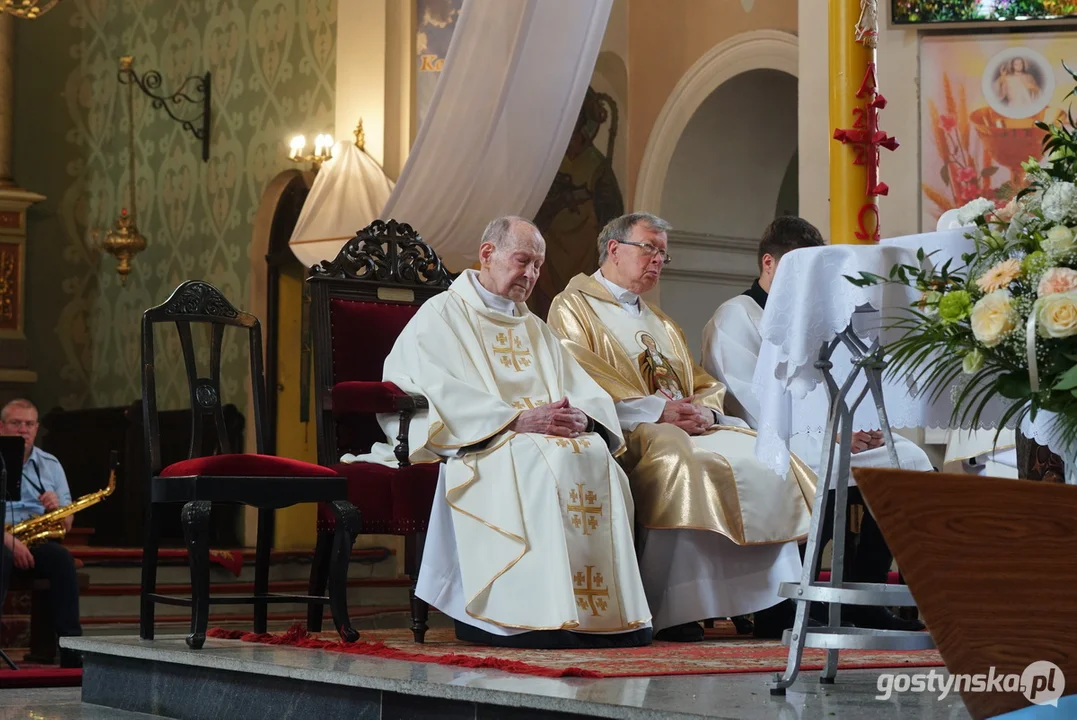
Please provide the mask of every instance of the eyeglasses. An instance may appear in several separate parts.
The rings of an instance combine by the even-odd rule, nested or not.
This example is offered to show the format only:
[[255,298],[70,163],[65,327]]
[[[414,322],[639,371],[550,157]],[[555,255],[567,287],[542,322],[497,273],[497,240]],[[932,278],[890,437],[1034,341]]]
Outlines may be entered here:
[[663,259],[663,264],[668,265],[671,261],[671,256],[666,252],[654,245],[648,243],[636,242],[618,239],[617,243],[635,246],[641,248],[644,256],[650,259],[660,254]]
[[32,429],[38,426],[38,421],[18,420],[4,420],[3,423],[4,424],[15,429],[20,429],[24,427],[28,429]]

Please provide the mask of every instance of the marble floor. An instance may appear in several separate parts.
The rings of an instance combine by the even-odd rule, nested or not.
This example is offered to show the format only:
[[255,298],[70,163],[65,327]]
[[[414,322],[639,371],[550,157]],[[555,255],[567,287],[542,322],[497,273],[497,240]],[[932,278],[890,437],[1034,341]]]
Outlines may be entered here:
[[[478,706],[477,717],[549,717],[558,712],[577,717],[624,718],[634,720],[706,718],[806,720],[820,718],[956,720],[970,718],[959,696],[907,693],[878,700],[880,670],[843,670],[834,685],[820,685],[816,672],[805,672],[783,698],[769,695],[770,674],[736,674],[607,679],[554,679],[440,665],[389,660],[295,648],[254,645],[233,641],[209,640],[201,651],[188,650],[179,636],[144,643],[136,638],[80,639],[70,643],[82,650],[162,663],[195,666],[219,672],[225,670],[380,691],[386,697],[408,697],[411,711],[473,717]],[[34,703],[34,714],[0,715],[0,720],[9,717],[62,718],[107,716],[90,714],[100,709],[78,704],[78,691],[54,690],[52,695],[37,697],[26,693],[23,705]],[[945,673],[938,668],[904,670],[900,674]],[[392,716],[387,699],[381,713],[382,720]],[[16,702],[5,698],[4,709],[17,707]],[[106,717],[147,717],[134,714]]]
[[[657,682],[645,706],[651,706],[650,718],[716,717],[720,718],[800,720],[842,718],[873,720],[900,718],[963,720],[970,717],[959,698],[948,698],[941,702],[925,696],[910,696],[885,702],[874,698],[876,673],[869,671],[845,671],[842,684],[826,688],[810,679],[800,681],[784,698],[772,698],[763,685],[769,677],[750,675],[730,675],[688,679],[667,678]],[[135,720],[154,716],[81,703],[79,688],[0,690],[0,720],[30,719],[35,720]],[[577,687],[582,683],[589,683],[593,691],[604,694],[625,683],[639,685],[640,679],[629,681],[610,680],[592,681],[558,681]],[[502,717],[531,716],[531,711],[503,708]],[[455,675],[503,675],[499,673],[459,672]],[[661,694],[673,702],[656,702]],[[660,710],[654,705],[665,705],[667,710]],[[498,685],[513,686],[511,681]]]
[[48,688],[44,689],[0,689],[0,720],[134,720],[150,718],[155,716],[123,711],[87,704],[81,702],[81,692],[79,688]]

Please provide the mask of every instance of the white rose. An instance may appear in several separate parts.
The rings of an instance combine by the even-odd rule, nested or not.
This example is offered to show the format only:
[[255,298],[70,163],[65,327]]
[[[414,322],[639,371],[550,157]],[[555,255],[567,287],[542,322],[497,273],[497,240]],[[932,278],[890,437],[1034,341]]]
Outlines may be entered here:
[[1077,290],[1049,295],[1041,298],[1036,303],[1037,322],[1040,334],[1046,337],[1057,338],[1069,337],[1077,334]]
[[1050,221],[1060,223],[1070,216],[1077,214],[1077,186],[1069,182],[1056,182],[1045,190],[1042,200],[1042,211],[1045,218]]
[[958,211],[957,221],[962,226],[967,226],[972,224],[986,213],[995,210],[995,204],[990,200],[983,198],[976,198],[965,205]]
[[986,347],[994,347],[1000,343],[1005,335],[1016,327],[1016,314],[1012,306],[1010,294],[1007,290],[1001,289],[988,294],[979,300],[973,307],[970,320],[973,333],[976,339]]
[[1073,230],[1063,225],[1057,225],[1048,230],[1044,240],[1041,244],[1042,249],[1049,254],[1054,255],[1062,255],[1072,251],[1076,246]]

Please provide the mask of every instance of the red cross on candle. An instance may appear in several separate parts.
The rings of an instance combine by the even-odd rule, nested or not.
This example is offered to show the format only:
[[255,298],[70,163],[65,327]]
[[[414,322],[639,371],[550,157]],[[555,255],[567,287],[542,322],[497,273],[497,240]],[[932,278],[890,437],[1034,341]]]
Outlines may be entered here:
[[854,146],[855,154],[854,165],[867,165],[867,179],[866,196],[888,195],[888,186],[879,180],[880,147],[893,151],[899,146],[897,140],[879,129],[878,111],[886,107],[886,100],[877,90],[875,63],[869,63],[864,78],[856,95],[857,98],[866,102],[864,106],[853,108],[854,121],[851,129],[836,129],[833,136],[835,140]]

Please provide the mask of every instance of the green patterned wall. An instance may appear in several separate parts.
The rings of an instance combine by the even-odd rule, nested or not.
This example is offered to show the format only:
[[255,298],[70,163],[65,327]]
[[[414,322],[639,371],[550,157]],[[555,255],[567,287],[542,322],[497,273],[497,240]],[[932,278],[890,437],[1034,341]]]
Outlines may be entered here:
[[[140,396],[139,339],[141,311],[164,300],[183,279],[203,279],[216,285],[241,308],[248,304],[252,224],[263,189],[276,174],[288,167],[286,138],[297,132],[314,133],[332,130],[335,76],[336,0],[67,0],[43,18],[17,24],[15,176],[20,185],[49,197],[31,210],[29,222],[27,320],[33,367],[40,377],[33,396],[43,408],[123,406]],[[138,225],[150,244],[134,261],[134,271],[122,287],[112,257],[91,249],[91,230],[109,227],[128,201],[126,88],[117,83],[118,58],[133,54],[137,71],[159,69],[169,92],[190,75],[211,71],[213,89],[210,161],[202,162],[200,143],[137,92],[135,102]],[[237,337],[225,345],[223,389],[226,400],[243,407],[247,383],[247,353]],[[158,380],[158,396],[164,406],[182,406],[186,401],[186,384],[173,362],[173,371]],[[158,343],[158,356],[178,357],[178,342]]]

